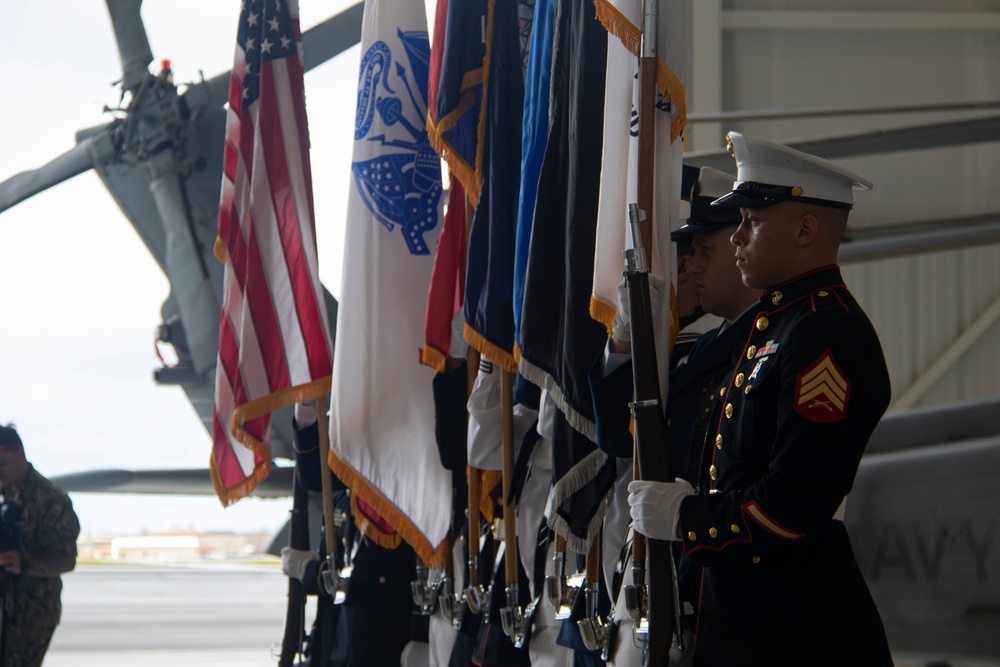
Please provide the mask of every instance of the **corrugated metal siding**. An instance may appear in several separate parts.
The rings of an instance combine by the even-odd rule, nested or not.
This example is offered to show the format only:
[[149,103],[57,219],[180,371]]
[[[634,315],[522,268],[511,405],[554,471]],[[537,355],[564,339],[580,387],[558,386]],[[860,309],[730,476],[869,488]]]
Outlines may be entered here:
[[[1000,97],[1000,33],[993,31],[887,31],[747,29],[724,33],[722,85],[724,109],[741,110],[868,106]],[[893,383],[894,400],[914,398],[913,407],[1000,395],[1000,323],[995,322],[918,397],[906,394],[1000,296],[1000,249],[999,245],[872,261],[844,266],[845,279],[876,326],[883,343]],[[859,194],[850,227],[859,229],[979,215],[1000,216],[1000,148],[996,143],[852,158],[839,162],[876,182],[874,192]],[[856,133],[882,128],[922,124],[974,115],[938,114],[859,116],[733,123],[722,128],[777,140]],[[870,2],[846,0],[726,0],[723,8],[792,10],[827,9],[858,10],[871,8]],[[1000,6],[996,0],[965,0],[947,5],[926,0],[894,0],[879,10],[996,11]]]
[[[940,358],[953,346],[965,330],[977,320],[1000,296],[1000,245],[980,248],[941,252],[914,257],[880,260],[843,267],[845,280],[875,325],[883,345],[893,384],[894,402]],[[1000,322],[994,322],[940,377],[932,386],[913,403],[913,407],[981,398],[1000,394]]]

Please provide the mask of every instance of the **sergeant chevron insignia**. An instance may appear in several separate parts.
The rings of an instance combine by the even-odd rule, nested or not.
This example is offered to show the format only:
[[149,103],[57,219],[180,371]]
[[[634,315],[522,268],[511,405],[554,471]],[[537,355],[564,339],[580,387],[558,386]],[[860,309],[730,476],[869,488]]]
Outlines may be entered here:
[[794,405],[794,409],[804,418],[817,423],[831,423],[841,420],[846,416],[850,392],[850,382],[837,365],[831,352],[828,348],[816,362],[798,374]]

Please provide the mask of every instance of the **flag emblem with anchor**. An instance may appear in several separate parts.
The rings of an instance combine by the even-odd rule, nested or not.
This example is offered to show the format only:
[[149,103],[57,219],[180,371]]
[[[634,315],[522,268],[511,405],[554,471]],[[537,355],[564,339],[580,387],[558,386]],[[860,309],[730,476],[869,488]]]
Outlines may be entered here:
[[846,416],[850,390],[850,382],[837,365],[829,348],[817,361],[797,375],[797,385],[793,408],[803,417],[816,423],[831,423],[841,420]]

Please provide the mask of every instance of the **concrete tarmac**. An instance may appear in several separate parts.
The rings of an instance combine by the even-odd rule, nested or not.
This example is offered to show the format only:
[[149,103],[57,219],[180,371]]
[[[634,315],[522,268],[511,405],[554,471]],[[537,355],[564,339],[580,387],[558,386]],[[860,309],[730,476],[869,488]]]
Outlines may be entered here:
[[[222,562],[201,563],[160,565],[82,565],[63,577],[63,613],[46,658],[44,667],[71,667],[143,665],[155,667],[181,665],[189,667],[274,667],[283,632],[288,580],[277,565],[253,565]],[[310,625],[315,601],[307,603],[307,621]]]

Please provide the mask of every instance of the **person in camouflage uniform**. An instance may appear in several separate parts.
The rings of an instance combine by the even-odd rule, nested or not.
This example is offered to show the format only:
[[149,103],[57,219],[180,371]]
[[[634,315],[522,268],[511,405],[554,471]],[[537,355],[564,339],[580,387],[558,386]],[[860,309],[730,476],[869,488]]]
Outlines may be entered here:
[[35,470],[26,459],[22,443],[16,430],[9,426],[0,426],[0,493],[3,497],[4,523],[9,528],[8,543],[0,546],[0,590],[4,591],[1,667],[35,667],[40,666],[61,615],[61,574],[75,569],[76,540],[80,530],[79,522],[68,496]]

